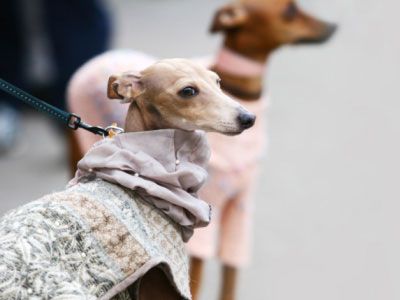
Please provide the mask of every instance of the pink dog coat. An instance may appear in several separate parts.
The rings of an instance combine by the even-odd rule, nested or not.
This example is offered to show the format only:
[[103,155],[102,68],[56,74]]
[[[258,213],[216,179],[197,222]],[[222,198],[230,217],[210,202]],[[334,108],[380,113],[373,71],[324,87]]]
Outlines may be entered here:
[[[249,261],[252,212],[252,195],[260,160],[265,152],[266,136],[264,124],[267,103],[264,98],[257,101],[243,101],[236,99],[246,108],[257,115],[256,123],[252,128],[237,136],[225,136],[215,133],[208,134],[209,141],[211,148],[211,157],[209,167],[210,176],[206,184],[200,191],[200,197],[213,206],[213,216],[209,227],[196,230],[194,235],[187,245],[188,253],[201,258],[207,258],[218,255],[224,263],[238,267],[245,265]],[[127,50],[113,50],[96,57],[85,64],[76,72],[70,82],[67,96],[70,110],[79,115],[87,122],[94,125],[107,126],[116,121],[119,125],[123,127],[128,105],[107,99],[106,84],[110,75],[130,70],[140,71],[155,62],[155,58],[138,52]],[[194,59],[208,66],[214,64],[230,73],[249,76],[259,75],[264,71],[264,66],[233,53],[224,48],[215,59]],[[82,150],[86,152],[99,138],[91,133],[79,130],[74,133]]]
[[[254,126],[241,134],[236,136],[226,136],[215,133],[209,133],[208,137],[212,152],[208,170],[209,178],[199,193],[200,197],[209,203],[213,209],[213,214],[211,222],[207,227],[197,229],[193,237],[186,246],[191,255],[204,259],[211,258],[217,255],[224,264],[236,267],[243,267],[250,261],[253,206],[254,192],[257,180],[258,168],[260,161],[266,152],[266,142],[265,111],[268,103],[265,97],[255,101],[236,100],[252,113],[256,114],[257,118]],[[221,70],[227,73],[242,76],[257,76],[262,74],[265,66],[234,53],[227,49],[222,49],[213,63]],[[208,66],[213,65],[208,62]]]

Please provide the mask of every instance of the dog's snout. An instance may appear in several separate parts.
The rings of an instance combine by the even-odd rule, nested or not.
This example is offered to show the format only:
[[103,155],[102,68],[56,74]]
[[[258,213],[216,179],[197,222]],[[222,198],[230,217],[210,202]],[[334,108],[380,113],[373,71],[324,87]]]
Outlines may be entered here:
[[242,129],[247,129],[253,126],[255,122],[256,116],[253,114],[247,112],[243,112],[241,111],[238,116],[237,119],[239,124]]

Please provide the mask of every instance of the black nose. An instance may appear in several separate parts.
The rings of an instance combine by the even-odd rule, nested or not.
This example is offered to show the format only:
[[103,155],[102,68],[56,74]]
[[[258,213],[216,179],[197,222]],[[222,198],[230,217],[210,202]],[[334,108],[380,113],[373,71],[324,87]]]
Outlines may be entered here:
[[247,129],[253,126],[255,122],[256,116],[253,114],[246,112],[240,112],[237,118],[239,124],[242,129]]
[[327,26],[326,31],[326,38],[328,39],[332,36],[333,36],[336,31],[337,31],[338,27],[338,25],[331,23],[330,22]]

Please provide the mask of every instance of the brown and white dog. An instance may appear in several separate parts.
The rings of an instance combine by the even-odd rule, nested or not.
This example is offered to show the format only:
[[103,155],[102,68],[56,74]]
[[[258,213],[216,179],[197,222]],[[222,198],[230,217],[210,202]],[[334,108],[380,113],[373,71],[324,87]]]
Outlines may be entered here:
[[113,75],[108,79],[107,96],[111,99],[120,99],[130,104],[125,122],[125,131],[130,132],[144,131],[170,128],[190,131],[197,130],[220,133],[227,135],[236,135],[253,126],[255,119],[255,115],[250,113],[240,105],[221,91],[220,84],[220,79],[217,74],[204,68],[197,63],[184,59],[166,59],[158,62],[138,73],[131,72],[125,72],[119,75]]
[[112,99],[119,99],[129,104],[125,125],[125,132],[105,139],[93,146],[78,164],[78,172],[65,190],[45,196],[7,213],[0,221],[0,294],[2,299],[119,299],[162,300],[191,299],[189,283],[189,268],[184,243],[192,236],[194,228],[205,226],[210,222],[211,209],[209,205],[197,197],[197,192],[206,179],[207,173],[205,169],[210,152],[204,131],[210,131],[230,135],[237,135],[254,124],[255,116],[221,91],[217,74],[192,61],[181,59],[166,59],[158,62],[139,72],[126,72],[112,76],[108,79],[107,96]]
[[[257,168],[260,156],[265,152],[264,141],[266,135],[263,125],[266,101],[263,92],[263,82],[267,61],[271,53],[284,44],[319,44],[329,40],[337,26],[317,19],[303,12],[293,0],[241,0],[225,6],[217,11],[210,29],[212,33],[221,32],[224,36],[223,46],[215,57],[207,60],[205,64],[220,76],[223,90],[236,98],[238,102],[252,112],[257,114],[258,120],[255,126],[245,134],[228,139],[214,135],[209,135],[212,151],[210,169],[211,179],[202,190],[200,196],[214,206],[214,219],[212,225],[205,229],[199,230],[189,244],[189,251],[193,258],[191,272],[193,298],[197,298],[200,286],[204,259],[216,254],[216,246],[219,244],[219,255],[223,265],[223,282],[221,292],[221,299],[234,299],[234,295],[237,269],[247,263],[249,256],[249,246],[248,237],[250,233],[252,192],[254,184],[257,180]],[[155,59],[147,55],[132,51],[110,51],[90,61],[77,71],[70,83],[68,94],[68,100],[71,110],[80,115],[93,124],[106,126],[113,122],[123,124],[122,117],[128,108],[111,104],[104,96],[105,87],[103,83],[108,74],[131,69],[141,70],[152,63]],[[71,139],[71,165],[73,169],[77,161],[86,152],[96,139],[93,135],[78,131]],[[221,235],[219,243],[212,242],[213,236],[219,230]],[[204,113],[196,109],[191,112],[197,116]]]

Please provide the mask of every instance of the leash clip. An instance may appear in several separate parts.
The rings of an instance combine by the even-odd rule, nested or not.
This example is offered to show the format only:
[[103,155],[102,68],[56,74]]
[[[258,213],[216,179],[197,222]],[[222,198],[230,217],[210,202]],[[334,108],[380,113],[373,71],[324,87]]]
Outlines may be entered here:
[[106,137],[109,135],[109,131],[101,127],[97,126],[92,126],[88,124],[87,124],[81,120],[81,117],[75,114],[71,113],[68,118],[67,124],[68,128],[73,129],[71,130],[76,130],[80,128],[84,129],[92,133]]

